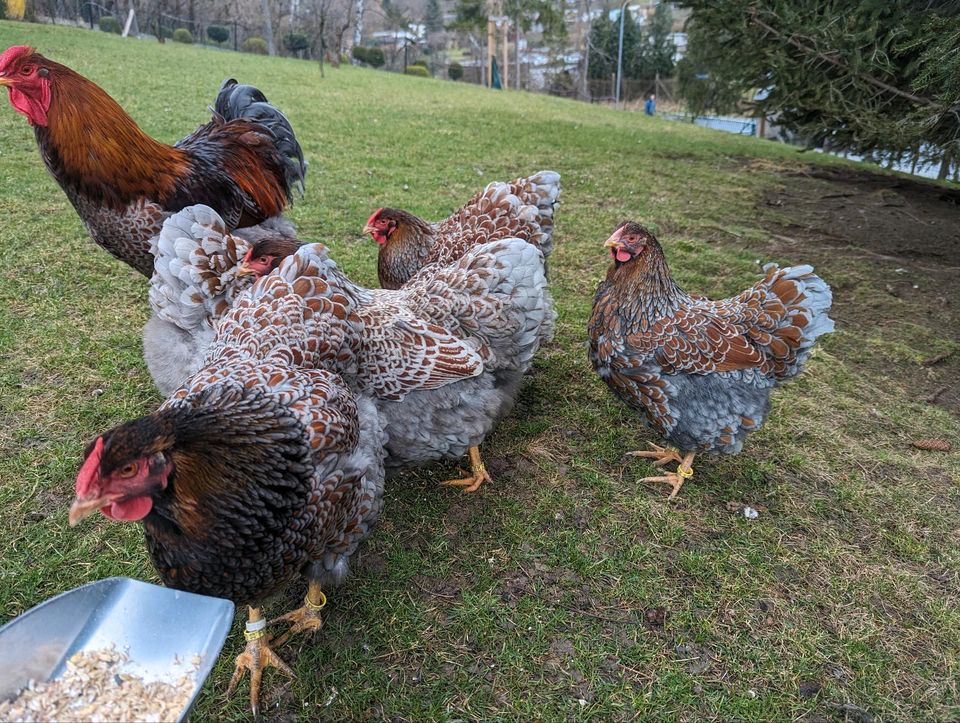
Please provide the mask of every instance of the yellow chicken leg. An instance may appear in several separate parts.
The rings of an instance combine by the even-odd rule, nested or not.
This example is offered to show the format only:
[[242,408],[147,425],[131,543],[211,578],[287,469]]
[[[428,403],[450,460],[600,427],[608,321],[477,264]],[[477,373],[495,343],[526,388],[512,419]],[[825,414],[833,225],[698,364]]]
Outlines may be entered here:
[[[642,478],[640,481],[650,483],[661,482],[669,484],[672,488],[672,492],[667,499],[671,500],[675,498],[686,480],[690,479],[693,475],[692,462],[695,456],[695,452],[688,452],[681,460],[674,450],[665,450],[658,448],[664,452],[671,452],[679,463],[676,472],[666,472],[663,476],[658,476]],[[658,461],[654,462],[655,465],[664,464],[672,460],[668,457],[664,458],[658,458]],[[648,455],[638,454],[634,456],[646,456]],[[646,453],[651,456],[655,453]]]
[[286,663],[276,655],[270,646],[270,637],[265,630],[266,623],[263,619],[261,608],[248,607],[249,617],[244,635],[247,640],[247,647],[236,659],[235,670],[228,687],[227,696],[231,696],[246,670],[250,670],[250,699],[252,712],[255,717],[259,715],[259,692],[264,668],[271,666],[277,667],[290,678],[295,678],[294,673]]
[[276,642],[276,646],[280,647],[293,636],[306,631],[312,636],[322,627],[323,623],[320,611],[326,604],[327,600],[318,581],[310,580],[308,584],[308,589],[303,606],[284,615],[270,621],[270,625],[280,622],[292,622],[291,626]]
[[443,485],[464,487],[463,491],[469,493],[476,492],[484,482],[492,482],[492,479],[487,471],[480,455],[479,447],[475,446],[469,448],[472,476],[460,479],[452,479],[441,482]]

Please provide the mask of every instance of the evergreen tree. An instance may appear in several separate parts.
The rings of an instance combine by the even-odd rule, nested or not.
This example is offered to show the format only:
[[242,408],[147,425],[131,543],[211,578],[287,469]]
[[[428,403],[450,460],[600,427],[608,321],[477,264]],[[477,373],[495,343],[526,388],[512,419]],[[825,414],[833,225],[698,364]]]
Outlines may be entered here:
[[[608,79],[616,73],[617,64],[620,20],[617,13],[612,19],[609,13],[604,13],[591,24],[589,56],[589,78],[594,79]],[[642,34],[640,28],[634,21],[628,8],[624,10],[623,25],[623,39],[622,62],[623,76],[627,78],[636,77],[636,73],[643,65]]]
[[468,32],[472,31],[481,32],[485,31],[487,23],[487,9],[485,0],[457,0],[455,8],[455,21],[448,28],[457,31]]
[[443,30],[442,13],[440,6],[439,0],[427,0],[425,9],[424,24],[427,33],[438,32]]
[[673,15],[670,5],[665,2],[661,2],[657,5],[651,20],[650,27],[645,39],[644,48],[644,75],[649,78],[658,74],[663,77],[668,77],[673,74],[675,47],[672,38]]
[[[693,10],[687,26],[691,61],[683,71],[690,77],[709,77],[717,87],[717,103],[728,104],[731,98],[743,99],[813,145],[824,144],[862,154],[903,155],[948,161],[960,155],[960,56],[960,9],[951,0],[788,0],[684,0],[680,3]],[[692,83],[684,84],[688,90],[696,90]]]

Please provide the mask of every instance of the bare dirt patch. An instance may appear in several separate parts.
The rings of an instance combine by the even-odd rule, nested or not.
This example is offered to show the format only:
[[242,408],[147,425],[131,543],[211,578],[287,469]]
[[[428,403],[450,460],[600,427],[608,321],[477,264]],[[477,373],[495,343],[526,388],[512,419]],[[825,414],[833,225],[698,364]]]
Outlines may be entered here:
[[929,355],[907,361],[860,348],[853,363],[878,370],[908,386],[918,399],[941,406],[960,416],[960,352],[953,349],[960,334],[960,191],[925,182],[845,168],[809,167],[782,173],[783,184],[763,195],[757,207],[763,217],[770,219],[771,240],[766,250],[790,260],[813,263],[835,288],[834,315],[838,323],[851,328],[889,330],[913,335],[919,346],[929,346]]

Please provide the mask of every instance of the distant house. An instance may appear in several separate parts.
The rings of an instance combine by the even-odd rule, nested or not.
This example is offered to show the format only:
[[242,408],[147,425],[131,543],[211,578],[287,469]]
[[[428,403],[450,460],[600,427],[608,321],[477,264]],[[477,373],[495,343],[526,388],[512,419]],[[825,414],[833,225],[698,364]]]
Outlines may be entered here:
[[398,50],[402,50],[405,46],[416,45],[424,41],[425,37],[425,30],[423,25],[411,25],[410,30],[380,31],[369,34],[366,40],[366,44],[370,46]]

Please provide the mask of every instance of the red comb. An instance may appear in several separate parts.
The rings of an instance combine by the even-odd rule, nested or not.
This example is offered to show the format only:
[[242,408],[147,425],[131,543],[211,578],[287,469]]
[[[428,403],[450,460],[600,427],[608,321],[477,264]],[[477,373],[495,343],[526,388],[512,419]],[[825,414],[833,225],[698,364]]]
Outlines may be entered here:
[[248,249],[248,250],[240,263],[246,264],[252,261],[253,251],[253,247]]
[[4,70],[6,68],[15,60],[22,55],[28,55],[33,53],[35,51],[30,46],[24,45],[18,45],[16,46],[12,46],[0,54],[0,70]]
[[102,437],[98,437],[91,452],[87,457],[78,473],[76,481],[76,490],[77,496],[82,498],[88,494],[99,478],[100,466],[104,446]]
[[366,223],[366,225],[371,225],[379,214],[380,214],[383,209],[382,208],[378,208],[368,219]]

